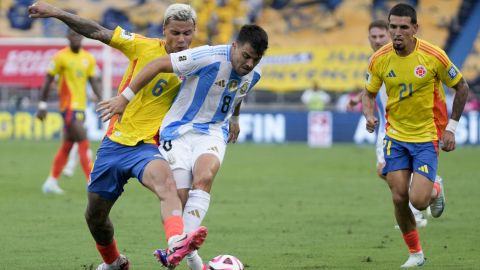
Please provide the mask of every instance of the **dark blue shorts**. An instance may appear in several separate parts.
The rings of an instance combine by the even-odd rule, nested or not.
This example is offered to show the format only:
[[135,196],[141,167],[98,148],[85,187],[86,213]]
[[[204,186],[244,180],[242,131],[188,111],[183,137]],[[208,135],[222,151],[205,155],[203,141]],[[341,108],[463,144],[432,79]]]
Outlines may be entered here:
[[72,123],[77,121],[83,123],[85,120],[85,113],[84,111],[74,110],[68,110],[68,109],[60,114],[62,115],[64,122],[64,131],[66,131]]
[[120,196],[123,191],[123,186],[127,183],[128,179],[133,177],[138,179],[141,183],[144,169],[149,162],[156,159],[164,159],[160,153],[157,146],[153,144],[140,143],[135,146],[127,146],[111,141],[108,137],[104,137],[101,145],[98,150],[91,174],[89,183],[87,188],[88,192],[98,193],[102,198],[110,200],[115,200]]
[[400,170],[410,170],[419,173],[423,175],[433,182],[435,181],[436,174],[438,163],[438,141],[421,143],[413,143],[397,141],[385,135],[383,149],[385,160],[385,166],[381,174],[385,175],[389,172]]

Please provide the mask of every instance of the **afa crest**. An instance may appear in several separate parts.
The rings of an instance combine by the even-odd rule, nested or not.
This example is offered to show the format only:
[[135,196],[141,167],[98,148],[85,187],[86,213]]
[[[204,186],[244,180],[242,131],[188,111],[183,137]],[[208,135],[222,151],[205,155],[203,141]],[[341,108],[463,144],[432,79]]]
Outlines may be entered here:
[[246,82],[244,82],[240,88],[240,94],[244,94],[246,93],[248,89],[249,83],[247,80]]

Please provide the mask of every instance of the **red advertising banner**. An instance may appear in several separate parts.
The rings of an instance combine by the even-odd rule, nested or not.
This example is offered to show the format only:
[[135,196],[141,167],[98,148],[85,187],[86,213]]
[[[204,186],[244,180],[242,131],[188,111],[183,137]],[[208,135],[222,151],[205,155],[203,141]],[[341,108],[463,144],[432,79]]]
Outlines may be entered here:
[[[6,42],[0,41],[0,84],[24,87],[29,88],[40,88],[43,83],[49,61],[57,51],[67,46],[65,41],[58,42],[55,38],[50,44],[45,39],[39,42],[34,39],[30,42],[25,42],[25,40],[19,40],[17,44],[11,39]],[[83,48],[92,53],[97,61],[97,65],[101,71],[105,69],[105,63],[111,63],[111,73],[112,87],[116,89],[120,83],[124,72],[128,65],[128,60],[120,51],[113,49],[109,49],[104,51],[107,46],[100,43],[93,44],[84,42]]]

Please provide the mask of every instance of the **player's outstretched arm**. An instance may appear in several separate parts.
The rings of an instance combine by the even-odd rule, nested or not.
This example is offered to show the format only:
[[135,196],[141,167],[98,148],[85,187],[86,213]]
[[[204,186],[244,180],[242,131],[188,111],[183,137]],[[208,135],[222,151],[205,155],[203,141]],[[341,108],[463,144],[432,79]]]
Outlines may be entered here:
[[374,132],[374,131],[378,124],[378,120],[375,116],[374,114],[375,104],[375,95],[366,90],[363,90],[363,94],[361,96],[362,99],[363,113],[366,119],[366,127],[367,131],[371,133]]
[[124,111],[130,100],[132,100],[138,92],[148,84],[157,74],[162,73],[172,73],[173,69],[169,55],[164,57],[158,58],[152,61],[143,68],[134,78],[130,85],[122,91],[121,95],[114,97],[109,100],[103,101],[99,103],[97,108],[97,112],[100,112],[99,118],[100,118],[104,121],[111,119],[115,115],[121,115]]
[[134,78],[130,84],[129,87],[135,94],[148,84],[154,77],[160,73],[173,73],[173,67],[169,56],[165,56],[156,59],[148,63]]
[[108,45],[113,37],[113,31],[105,28],[96,22],[92,20],[86,19],[74,14],[65,11],[59,8],[44,2],[39,1],[34,3],[28,8],[29,16],[32,18],[46,18],[53,17],[58,19],[62,21],[66,24],[73,30],[82,35],[88,38],[98,40]]
[[447,152],[455,150],[455,130],[457,126],[464,109],[468,96],[470,90],[468,85],[464,78],[463,78],[453,87],[456,91],[453,103],[451,116],[442,138],[442,144],[443,142],[442,150]]

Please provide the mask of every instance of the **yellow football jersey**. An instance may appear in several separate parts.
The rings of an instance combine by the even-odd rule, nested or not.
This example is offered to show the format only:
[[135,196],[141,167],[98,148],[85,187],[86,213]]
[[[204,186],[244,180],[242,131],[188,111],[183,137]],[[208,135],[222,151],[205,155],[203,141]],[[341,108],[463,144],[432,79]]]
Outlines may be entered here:
[[96,61],[92,54],[82,49],[77,53],[75,53],[68,47],[56,53],[50,62],[47,70],[48,74],[54,76],[58,75],[58,90],[60,101],[60,111],[63,112],[67,110],[76,110],[85,111],[87,100],[87,86],[88,78],[96,76]]
[[449,59],[443,50],[423,40],[417,39],[415,48],[412,53],[404,57],[397,55],[391,42],[380,49],[371,57],[368,69],[365,87],[368,92],[377,93],[383,83],[385,83],[388,98],[386,106],[386,134],[396,140],[408,142],[427,142],[440,139],[448,121],[447,110],[445,100],[445,94],[442,86],[442,82],[449,87],[456,85],[463,76],[457,68]]
[[[158,143],[158,132],[162,121],[178,92],[181,82],[179,78],[173,73],[160,73],[135,95],[135,96],[128,104],[120,120],[116,115],[111,119],[109,125],[106,135],[113,141],[124,145],[133,146],[140,142],[149,143]],[[131,81],[143,68],[146,64],[155,59],[167,55],[164,40],[147,38],[137,34],[131,33],[117,26],[114,32],[110,45],[124,53],[130,61],[129,65],[119,86],[118,95],[129,85]]]

